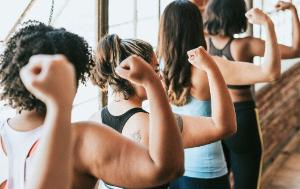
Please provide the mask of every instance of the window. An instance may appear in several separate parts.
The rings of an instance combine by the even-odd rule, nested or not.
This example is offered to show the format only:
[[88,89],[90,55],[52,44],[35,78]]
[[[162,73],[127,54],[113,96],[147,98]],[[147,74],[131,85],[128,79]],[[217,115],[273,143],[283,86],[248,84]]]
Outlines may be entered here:
[[139,38],[151,43],[151,44],[156,47],[159,25],[159,19],[160,15],[165,7],[172,1],[170,0],[128,0],[124,1],[114,0],[109,0],[109,33],[113,33],[117,34],[122,38]]
[[[160,15],[164,9],[173,0],[128,0],[124,1],[116,0],[109,0],[109,33],[116,33],[123,38],[139,38],[149,42],[155,47],[157,42],[159,19]],[[72,0],[54,0],[54,9],[51,24],[56,27],[63,27],[70,31],[78,34],[84,37],[94,49],[96,46],[96,0],[92,1]],[[37,20],[48,24],[52,4],[51,0],[47,1],[29,0],[20,1],[14,0],[5,0],[5,3],[2,3],[0,9],[0,21],[2,24],[0,30],[0,53],[5,47],[3,41],[19,27],[18,23],[14,29],[14,26],[20,18],[21,22],[29,20]],[[98,88],[88,83],[87,86],[80,85],[75,99],[72,117],[73,121],[84,120],[99,108],[98,97],[99,92]],[[0,103],[0,113],[4,118],[12,114],[5,114],[2,112],[7,112],[8,108],[3,106],[4,102]],[[22,13],[26,13],[22,17]]]
[[[56,27],[63,27],[70,31],[78,34],[84,37],[92,47],[96,47],[96,14],[95,1],[69,0],[54,0],[54,10],[52,20],[52,25]],[[0,15],[1,26],[6,26],[0,28],[0,41],[3,41],[26,7],[31,1],[34,2],[21,22],[32,19],[47,23],[48,23],[51,6],[51,1],[36,1],[28,0],[24,1],[10,0],[6,0],[6,2],[1,4],[0,9]],[[98,109],[98,89],[89,83],[85,86],[80,85],[75,99],[72,117],[72,121],[85,120]],[[12,113],[2,113],[7,111],[7,107],[2,106],[4,102],[1,102],[0,107],[0,113],[3,117],[10,116]],[[0,47],[3,51],[3,42]]]

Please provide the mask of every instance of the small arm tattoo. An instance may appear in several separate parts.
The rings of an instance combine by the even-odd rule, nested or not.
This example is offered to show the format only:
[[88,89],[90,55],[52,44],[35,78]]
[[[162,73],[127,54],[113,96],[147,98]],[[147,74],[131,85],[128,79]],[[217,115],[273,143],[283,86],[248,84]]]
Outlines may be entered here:
[[141,132],[139,129],[138,131],[131,134],[129,135],[131,135],[131,139],[132,139],[136,142],[140,143],[142,138],[141,136]]
[[182,133],[183,127],[183,120],[181,116],[182,115],[176,114],[174,114],[176,121],[177,125],[179,128]]

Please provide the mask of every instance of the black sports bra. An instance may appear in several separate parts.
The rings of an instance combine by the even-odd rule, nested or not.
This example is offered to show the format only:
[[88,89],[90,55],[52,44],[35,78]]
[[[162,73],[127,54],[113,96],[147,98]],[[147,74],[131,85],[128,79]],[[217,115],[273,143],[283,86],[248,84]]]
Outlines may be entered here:
[[113,129],[119,132],[120,133],[122,133],[122,131],[127,121],[135,114],[140,112],[147,113],[149,113],[141,108],[133,108],[129,110],[123,114],[118,116],[113,116],[115,115],[110,114],[107,107],[104,107],[101,112],[102,123],[103,123],[107,125]]
[[[129,110],[123,114],[118,116],[115,116],[113,115],[109,112],[107,107],[104,107],[101,112],[102,123],[103,123],[122,134],[122,131],[126,123],[129,119],[131,117],[135,114],[140,112],[147,113],[149,113],[141,108],[133,108]],[[167,184],[165,185],[153,188],[154,189],[167,189],[169,185],[170,184]],[[116,188],[105,183],[103,184],[109,189],[113,189]]]
[[[230,47],[231,44],[234,39],[235,38],[230,38],[230,39],[226,45],[225,45],[223,49],[219,49],[215,47],[210,37],[209,39],[209,53],[212,55],[223,57],[223,56],[227,58],[228,60],[233,61],[234,61],[234,59],[231,52]],[[251,87],[251,85],[227,85],[228,88],[233,89],[247,89]]]

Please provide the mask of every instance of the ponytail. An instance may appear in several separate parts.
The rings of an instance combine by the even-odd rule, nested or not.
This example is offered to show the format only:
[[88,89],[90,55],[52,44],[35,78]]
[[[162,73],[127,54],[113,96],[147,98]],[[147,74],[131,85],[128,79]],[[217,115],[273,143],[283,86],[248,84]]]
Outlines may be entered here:
[[122,93],[126,100],[135,95],[135,91],[133,86],[129,81],[122,78],[116,74],[115,69],[122,61],[131,55],[137,55],[141,57],[146,61],[150,63],[153,57],[153,49],[151,45],[144,41],[136,39],[120,39],[118,35],[112,34],[104,37],[99,43],[97,48],[96,59],[96,64],[93,70],[92,76],[92,80],[94,84],[98,85],[102,91],[107,91],[108,85],[112,87],[114,93]]

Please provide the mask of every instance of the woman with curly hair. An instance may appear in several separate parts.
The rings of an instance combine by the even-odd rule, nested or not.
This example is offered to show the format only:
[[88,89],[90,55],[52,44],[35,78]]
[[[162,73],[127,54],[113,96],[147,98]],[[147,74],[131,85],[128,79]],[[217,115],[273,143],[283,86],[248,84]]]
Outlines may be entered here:
[[[197,7],[193,3],[186,0],[176,0],[169,4],[165,9],[161,18],[158,45],[158,55],[163,65],[163,77],[169,101],[173,106],[173,112],[181,114],[210,116],[211,100],[211,93],[209,89],[208,75],[202,70],[188,63],[186,51],[201,46],[206,47],[206,42],[203,29],[202,17]],[[221,140],[207,145],[195,148],[185,149],[185,172],[184,176],[171,183],[170,189],[191,189],[198,188],[213,189],[217,188],[228,189],[230,188],[228,180],[228,171],[222,147]],[[273,81],[280,77],[280,56],[273,24],[262,12],[255,10],[250,10],[248,13],[253,23],[263,24],[268,26],[264,63],[259,66],[241,62],[231,62],[219,57],[213,57],[227,84],[233,84],[237,85]]]
[[[262,139],[261,132],[256,115],[254,96],[253,98],[250,82],[246,85],[228,85],[229,91],[235,106],[238,126],[238,132],[230,138],[223,140],[223,147],[225,154],[228,167],[232,171],[234,178],[234,185],[235,189],[253,189],[258,188],[262,165]],[[205,28],[208,34],[207,38],[208,50],[211,55],[225,57],[229,60],[234,61],[242,61],[253,62],[254,56],[263,56],[268,43],[266,41],[253,37],[235,38],[234,35],[245,32],[248,24],[247,19],[252,22],[252,15],[246,12],[246,5],[244,0],[212,0],[207,4]],[[276,10],[290,10],[292,14],[293,32],[293,42],[291,47],[279,44],[281,58],[291,58],[300,57],[300,24],[296,8],[292,3],[280,1],[275,6]],[[273,26],[267,15],[260,13],[268,22],[261,23],[267,33]]]
[[[94,64],[89,46],[83,38],[64,29],[57,29],[38,22],[29,22],[24,25],[8,42],[1,60],[0,69],[0,85],[3,90],[0,95],[1,99],[18,111],[15,116],[0,123],[0,156],[9,163],[9,171],[1,169],[0,171],[8,174],[6,178],[0,181],[0,189],[7,188],[24,189],[27,185],[27,181],[33,181],[31,175],[38,176],[38,182],[36,188],[80,188],[92,189],[100,178],[108,183],[128,188],[151,187],[165,183],[181,175],[183,171],[183,155],[182,144],[177,126],[159,79],[151,70],[142,74],[136,70],[133,65],[138,64],[143,60],[130,58],[123,61],[127,69],[120,76],[145,87],[152,94],[150,100],[151,110],[155,109],[153,115],[156,119],[150,118],[149,148],[145,148],[125,138],[111,129],[97,123],[87,122],[70,123],[71,106],[74,93],[72,87],[61,85],[69,82],[63,81],[59,85],[57,79],[71,79],[70,74],[63,78],[60,70],[54,71],[49,68],[47,72],[38,66],[28,70],[33,73],[21,76],[26,86],[21,81],[20,70],[30,62],[29,66],[33,64],[54,64],[53,69],[59,69],[58,64],[64,65],[64,61],[73,64],[75,72],[75,83],[77,87],[80,82],[84,82]],[[58,74],[53,82],[45,78],[49,72]],[[39,85],[44,80],[51,82],[47,87]],[[70,127],[68,128],[59,128],[62,133],[54,131],[58,127]],[[39,158],[36,163],[33,161],[36,154]],[[33,75],[38,75],[35,80],[31,81]],[[39,54],[44,54],[43,56],[31,57]],[[177,156],[167,156],[173,153]],[[44,154],[49,157],[41,158]],[[50,84],[56,84],[59,86],[51,86]],[[70,96],[66,95],[69,89]],[[71,155],[72,162],[68,161]],[[60,54],[58,60],[56,54]],[[67,142],[72,139],[71,144]],[[60,135],[51,134],[53,132]],[[51,162],[57,166],[52,166]],[[65,186],[62,182],[66,182]]]

